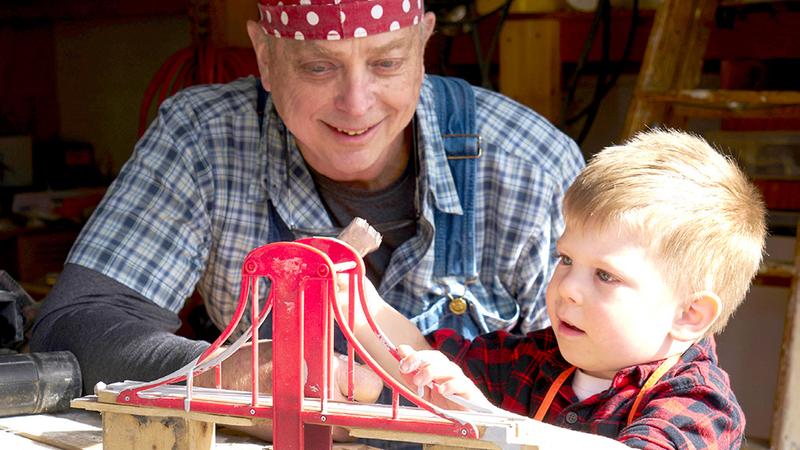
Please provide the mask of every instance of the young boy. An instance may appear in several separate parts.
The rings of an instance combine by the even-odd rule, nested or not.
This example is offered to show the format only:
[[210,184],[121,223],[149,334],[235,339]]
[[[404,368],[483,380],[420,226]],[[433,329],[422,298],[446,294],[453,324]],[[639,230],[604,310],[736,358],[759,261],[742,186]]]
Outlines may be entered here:
[[[745,419],[733,393],[726,373],[718,366],[713,334],[720,332],[745,295],[761,261],[765,237],[765,210],[759,194],[733,162],[712,149],[703,139],[682,132],[657,130],[641,133],[623,145],[606,148],[596,155],[565,194],[564,209],[566,228],[557,245],[560,258],[545,296],[552,327],[522,336],[497,331],[469,341],[448,330],[439,330],[424,338],[414,326],[381,301],[371,286],[367,286],[369,309],[382,329],[400,348],[403,358],[399,366],[360,318],[356,323],[356,335],[383,367],[412,386],[436,386],[425,395],[441,407],[461,409],[441,394],[454,394],[574,430],[609,437],[627,446],[638,448],[739,448],[742,440]],[[575,440],[564,448],[590,448],[585,433],[573,433]]]

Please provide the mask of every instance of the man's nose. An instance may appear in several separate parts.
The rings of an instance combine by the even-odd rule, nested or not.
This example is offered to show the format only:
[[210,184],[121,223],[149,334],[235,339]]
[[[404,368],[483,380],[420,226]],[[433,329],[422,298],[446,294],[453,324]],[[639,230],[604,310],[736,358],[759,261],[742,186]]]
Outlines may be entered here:
[[340,84],[339,91],[336,97],[336,107],[340,110],[354,116],[364,115],[369,110],[373,104],[375,99],[374,94],[374,81],[367,71],[358,70],[354,70],[349,72]]

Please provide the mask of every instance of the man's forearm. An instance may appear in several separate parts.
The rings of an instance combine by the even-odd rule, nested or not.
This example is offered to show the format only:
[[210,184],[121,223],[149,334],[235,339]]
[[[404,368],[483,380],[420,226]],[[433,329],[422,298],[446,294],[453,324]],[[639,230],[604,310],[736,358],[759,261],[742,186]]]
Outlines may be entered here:
[[94,271],[75,265],[67,265],[52,292],[44,302],[33,331],[30,350],[36,352],[68,350],[75,354],[80,364],[83,380],[84,392],[89,393],[99,380],[107,383],[125,380],[149,381],[176,370],[192,360],[208,347],[207,343],[188,339],[174,335],[180,323],[176,315],[155,305],[128,288]]

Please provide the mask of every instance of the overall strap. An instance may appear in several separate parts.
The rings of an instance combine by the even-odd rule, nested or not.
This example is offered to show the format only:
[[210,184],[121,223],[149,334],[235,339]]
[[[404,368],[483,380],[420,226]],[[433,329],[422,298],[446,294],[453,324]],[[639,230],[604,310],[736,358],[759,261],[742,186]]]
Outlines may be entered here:
[[451,173],[464,215],[448,214],[434,209],[435,238],[435,252],[434,273],[436,277],[456,276],[469,280],[477,277],[475,250],[475,190],[478,159],[481,155],[480,136],[477,132],[474,91],[468,83],[461,79],[428,75],[434,90],[434,96],[439,125]]
[[[273,204],[271,199],[267,199],[267,205],[270,224],[269,228],[268,243],[284,241],[291,241],[295,239],[294,235],[277,212],[276,208]],[[263,138],[263,122],[267,98],[267,93],[263,87],[260,79],[256,78],[257,101],[256,108],[258,119],[260,137]]]
[[260,135],[263,135],[263,120],[265,112],[264,112],[266,105],[267,93],[263,87],[260,78],[256,78],[257,100],[256,110],[258,117],[259,129]]

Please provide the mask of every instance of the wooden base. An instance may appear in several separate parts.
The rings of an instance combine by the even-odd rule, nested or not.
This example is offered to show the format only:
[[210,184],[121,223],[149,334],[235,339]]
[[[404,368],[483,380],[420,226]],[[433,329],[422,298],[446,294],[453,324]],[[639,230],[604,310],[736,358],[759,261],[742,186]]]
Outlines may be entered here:
[[[115,399],[123,387],[120,383],[98,391],[98,395],[72,400],[71,407],[102,412],[104,448],[111,450],[172,449],[210,450],[214,445],[216,423],[237,427],[258,426],[263,419],[213,414],[177,409],[117,404]],[[480,439],[467,439],[415,432],[346,427],[353,437],[422,443],[429,450],[468,448],[500,449],[513,447],[522,450],[547,450],[560,440],[559,435],[565,431],[542,423],[515,417],[497,417],[489,414],[461,413],[479,429]],[[357,415],[369,415],[379,419],[389,417],[391,410],[390,406],[352,403],[332,402],[328,404],[328,412],[334,415],[348,411]],[[414,417],[427,417],[431,420],[444,420],[418,408],[401,407],[403,416]],[[213,397],[222,402],[236,402],[236,391],[219,391]],[[304,403],[304,409],[314,410],[320,406],[317,399],[307,399]],[[197,388],[194,398],[201,399],[210,395],[205,388]],[[163,387],[163,395],[172,396],[181,388]],[[258,404],[269,405],[272,401],[270,396],[262,395]],[[243,401],[249,401],[249,394],[242,392]]]
[[167,449],[180,450],[211,449],[215,439],[215,424],[213,423],[174,417],[155,417],[120,413],[104,412],[102,416],[104,449],[112,450],[121,449]]
[[102,412],[103,448],[107,450],[138,450],[163,449],[186,450],[212,450],[215,440],[215,423],[238,426],[253,426],[253,420],[244,418],[215,415],[177,410],[132,406],[101,402],[95,395],[72,400],[71,407]]

